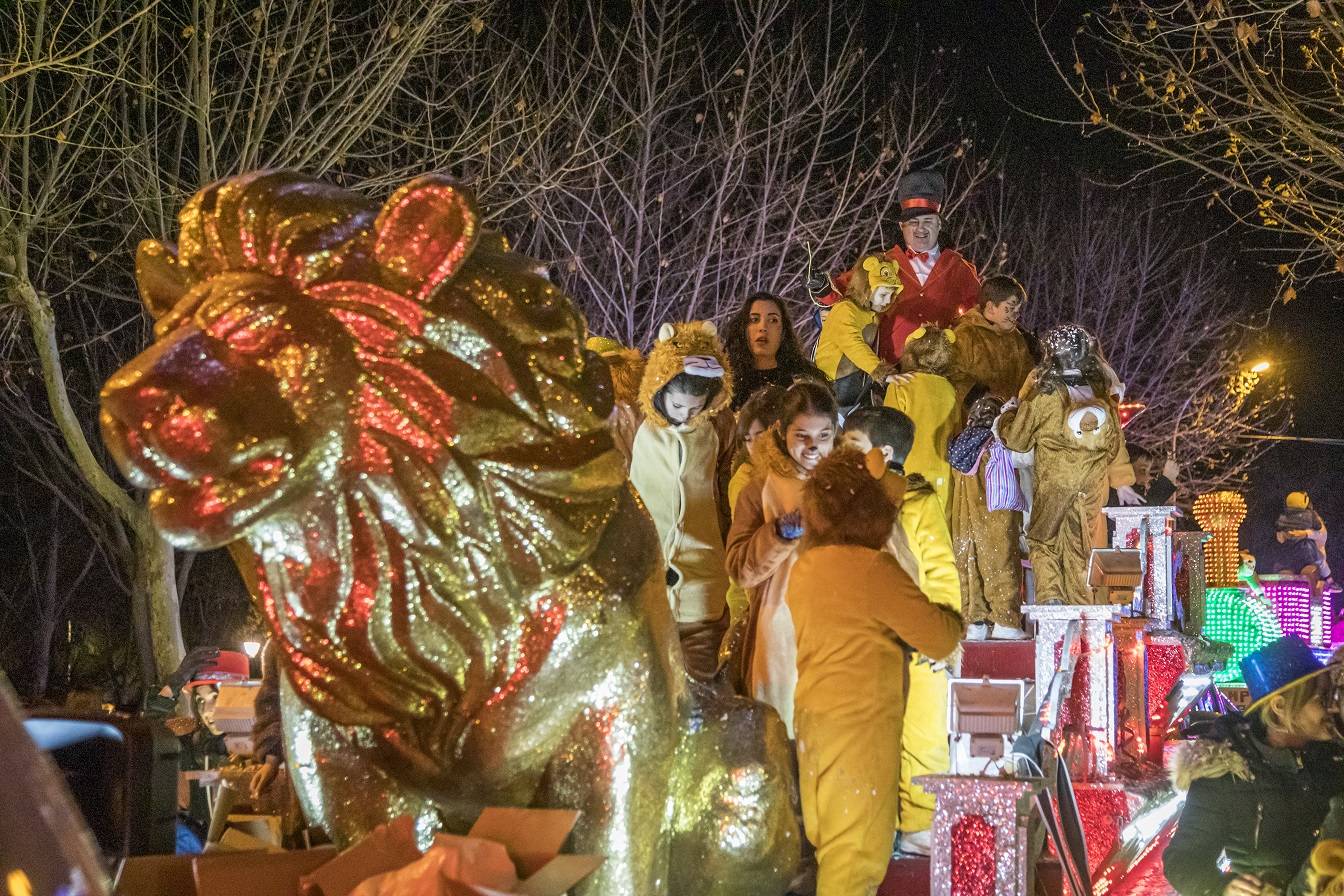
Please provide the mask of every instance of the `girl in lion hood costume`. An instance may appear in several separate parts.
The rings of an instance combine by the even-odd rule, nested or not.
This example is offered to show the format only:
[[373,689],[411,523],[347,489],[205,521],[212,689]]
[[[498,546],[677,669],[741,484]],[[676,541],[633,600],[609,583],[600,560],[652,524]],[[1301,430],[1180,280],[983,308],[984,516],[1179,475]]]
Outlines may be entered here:
[[716,671],[719,647],[728,624],[726,597],[729,582],[725,570],[717,471],[720,448],[718,429],[713,418],[728,408],[733,394],[727,359],[712,321],[664,325],[647,361],[638,399],[645,418],[635,436],[629,477],[655,521],[667,570],[668,596],[677,625],[687,672],[699,680],[711,679]]

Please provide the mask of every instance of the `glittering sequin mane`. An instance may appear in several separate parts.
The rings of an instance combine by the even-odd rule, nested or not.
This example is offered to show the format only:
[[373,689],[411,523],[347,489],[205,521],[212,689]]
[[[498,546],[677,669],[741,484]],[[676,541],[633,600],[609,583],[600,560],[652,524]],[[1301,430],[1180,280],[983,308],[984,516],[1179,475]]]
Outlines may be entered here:
[[228,349],[225,363],[269,376],[292,414],[295,439],[312,450],[283,460],[294,487],[240,532],[258,561],[257,589],[299,695],[335,722],[366,725],[419,719],[438,728],[426,739],[450,744],[481,707],[507,693],[513,680],[547,650],[563,612],[546,597],[555,582],[581,573],[624,489],[623,467],[604,426],[610,400],[600,370],[582,351],[585,326],[571,302],[526,259],[509,251],[500,237],[481,232],[471,196],[446,178],[430,175],[405,184],[381,207],[359,195],[289,172],[258,172],[204,188],[183,210],[178,249],[154,242],[141,247],[139,279],[163,341],[189,320]]

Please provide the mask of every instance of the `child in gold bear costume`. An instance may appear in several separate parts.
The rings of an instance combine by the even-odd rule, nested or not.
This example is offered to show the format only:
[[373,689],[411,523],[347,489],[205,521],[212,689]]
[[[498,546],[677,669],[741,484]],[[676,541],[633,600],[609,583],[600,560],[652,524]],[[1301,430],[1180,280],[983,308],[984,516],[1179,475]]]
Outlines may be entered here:
[[963,632],[960,616],[953,610],[930,602],[892,556],[883,550],[898,513],[880,479],[886,464],[876,451],[866,458],[854,449],[841,449],[821,461],[803,489],[804,549],[792,572],[787,599],[795,624],[798,674],[794,703],[802,804],[806,833],[816,848],[818,865],[817,896],[851,896],[874,893],[885,875],[898,822],[902,736],[911,650],[941,661],[955,649]]
[[1037,604],[1091,604],[1094,600],[1087,579],[1087,562],[1108,486],[1108,470],[1121,449],[1122,438],[1116,409],[1095,340],[1080,326],[1070,324],[1053,327],[1042,339],[1043,363],[1028,377],[1019,399],[1009,403],[994,426],[1007,449],[1020,452],[1036,450],[1033,502],[1027,538],[1036,585]]

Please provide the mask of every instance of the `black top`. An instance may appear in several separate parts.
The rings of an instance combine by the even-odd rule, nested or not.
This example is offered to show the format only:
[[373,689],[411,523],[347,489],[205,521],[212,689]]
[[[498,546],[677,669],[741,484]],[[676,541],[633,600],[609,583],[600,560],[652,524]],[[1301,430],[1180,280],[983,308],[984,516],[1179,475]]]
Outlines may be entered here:
[[734,394],[731,406],[732,411],[738,411],[753,394],[768,385],[775,385],[786,389],[794,383],[795,375],[806,376],[810,371],[792,371],[781,365],[771,369],[761,370],[753,368],[745,370],[733,369],[733,384]]
[[[1286,890],[1308,858],[1333,796],[1344,792],[1344,757],[1334,744],[1314,743],[1300,751],[1270,747],[1258,738],[1242,717],[1221,718],[1200,752],[1207,775],[1192,781],[1175,833],[1163,856],[1166,878],[1182,896],[1220,896],[1229,881],[1237,874],[1251,874]],[[1245,761],[1240,774],[1233,773],[1219,747],[1225,747]],[[1219,869],[1220,855],[1231,865],[1227,873]]]

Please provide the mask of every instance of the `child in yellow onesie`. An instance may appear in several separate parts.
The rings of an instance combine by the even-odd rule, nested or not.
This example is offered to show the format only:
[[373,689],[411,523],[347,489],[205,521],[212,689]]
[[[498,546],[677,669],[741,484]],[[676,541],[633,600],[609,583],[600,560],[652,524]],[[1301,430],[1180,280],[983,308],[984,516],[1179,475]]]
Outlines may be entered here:
[[1123,443],[1116,407],[1094,338],[1075,323],[1053,327],[1042,339],[1043,361],[1024,384],[1020,399],[1010,402],[993,426],[1002,443],[1013,452],[1035,451],[1033,493],[1030,521],[1026,532],[1038,604],[1092,604],[1095,600],[1087,579],[1087,563],[1108,487],[1108,473]]
[[963,627],[956,611],[929,601],[892,555],[883,550],[898,514],[877,476],[883,475],[881,460],[867,469],[864,456],[854,449],[841,449],[822,461],[804,488],[803,517],[806,544],[791,576],[787,599],[795,621],[798,673],[795,701],[801,796],[806,834],[817,850],[817,896],[851,896],[874,893],[885,876],[898,823],[902,738],[911,650],[941,660],[956,648]]
[[960,423],[955,389],[946,376],[952,365],[955,336],[951,330],[928,325],[915,329],[907,339],[901,361],[903,376],[888,386],[884,405],[904,413],[914,422],[914,441],[904,465],[907,474],[919,474],[932,486],[946,514],[950,511],[950,493],[951,471],[946,456],[948,442]]
[[[882,482],[898,506],[898,522],[892,529],[886,547],[931,602],[959,611],[962,599],[951,538],[943,509],[931,487],[918,474],[906,478],[903,466],[916,430],[908,416],[888,407],[861,408],[847,419],[842,444],[864,452],[879,451],[887,468]],[[912,781],[919,775],[947,773],[950,763],[947,724],[948,672],[945,666],[918,654],[910,665],[906,725],[902,745],[899,827],[903,854],[929,855],[934,798]]]
[[728,409],[732,392],[726,357],[711,321],[664,325],[648,358],[639,394],[645,418],[633,441],[630,481],[642,498],[655,523],[667,568],[668,596],[678,628],[686,670],[694,679],[709,680],[717,670],[719,649],[730,620],[725,601],[729,581],[724,568],[724,540],[720,520],[716,462],[721,449],[714,416]]
[[902,289],[899,269],[896,263],[874,254],[865,256],[854,269],[848,281],[845,299],[832,306],[822,325],[815,357],[815,364],[833,384],[838,406],[844,411],[861,404],[874,383],[882,383],[893,371],[891,365],[882,362],[876,353],[877,337],[877,316],[888,308]]

